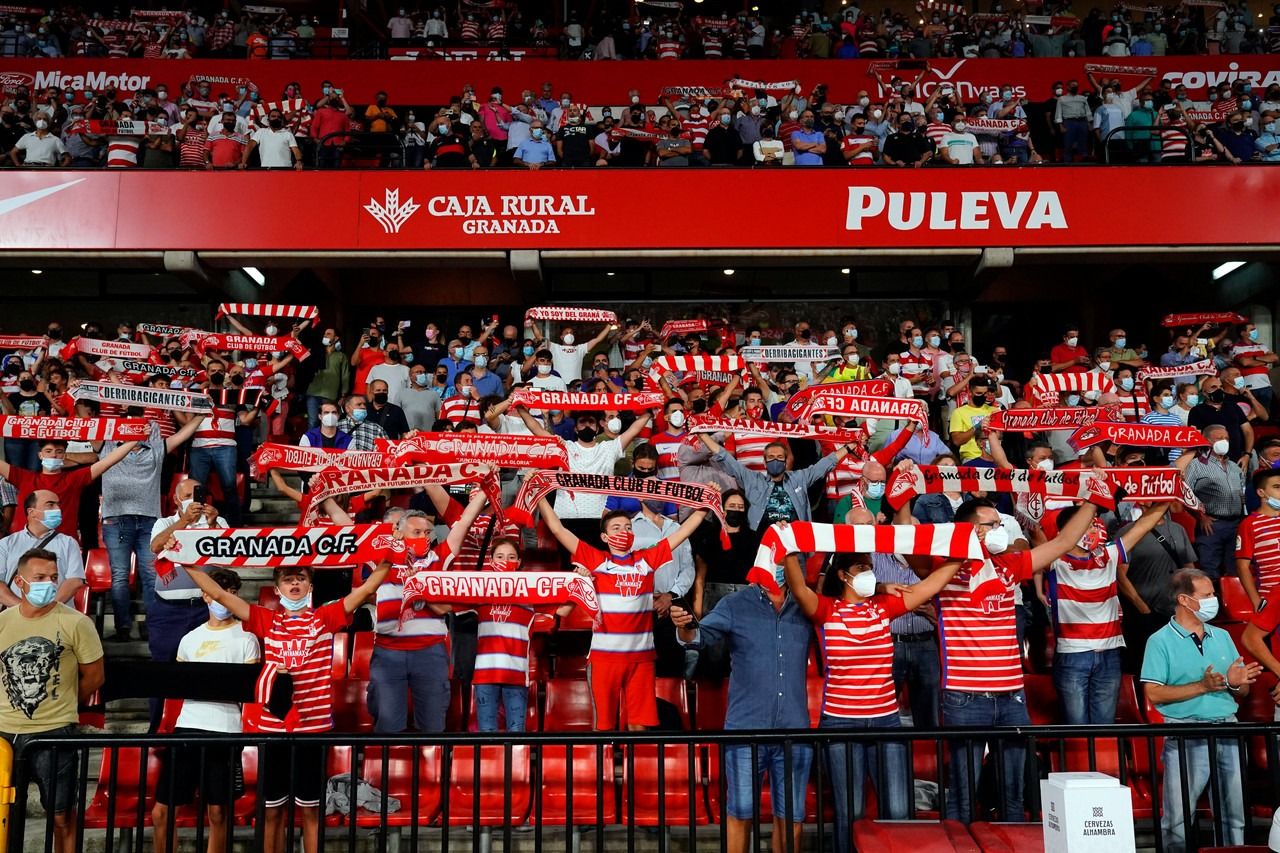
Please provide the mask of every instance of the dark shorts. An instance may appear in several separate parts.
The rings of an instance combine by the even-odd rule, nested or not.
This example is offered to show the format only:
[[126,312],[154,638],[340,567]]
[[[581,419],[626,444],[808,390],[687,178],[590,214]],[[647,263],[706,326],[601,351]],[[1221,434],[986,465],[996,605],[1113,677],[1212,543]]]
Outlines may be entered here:
[[[47,812],[62,814],[71,811],[76,802],[79,750],[72,748],[64,748],[56,750],[39,748],[25,756],[30,763],[32,775],[38,786],[42,808]],[[77,726],[69,725],[38,734],[16,735],[0,732],[1,737],[11,743],[16,754],[31,738],[47,736],[60,737],[76,734]]]
[[[189,804],[195,802],[195,791],[200,790],[202,804],[228,806],[244,793],[243,771],[241,761],[241,748],[223,744],[210,744],[203,747],[193,745],[168,747],[157,750],[160,769],[155,791],[156,802],[169,806]],[[193,729],[175,729],[174,735],[203,733]]]
[[263,799],[267,807],[282,807],[291,796],[299,807],[319,806],[325,789],[326,749],[323,745],[303,742],[297,742],[291,747],[286,744],[268,744],[260,750],[260,768]]

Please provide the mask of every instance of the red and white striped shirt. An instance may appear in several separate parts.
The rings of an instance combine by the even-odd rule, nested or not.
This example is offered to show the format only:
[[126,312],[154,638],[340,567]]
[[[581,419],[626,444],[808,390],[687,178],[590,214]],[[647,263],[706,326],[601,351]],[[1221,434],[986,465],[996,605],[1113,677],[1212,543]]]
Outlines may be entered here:
[[[1259,362],[1247,367],[1242,363],[1242,359],[1246,357],[1257,359],[1258,356],[1266,355],[1269,351],[1265,346],[1254,344],[1236,344],[1231,351],[1231,356],[1235,365],[1246,379],[1246,387],[1255,388],[1260,387],[1258,384],[1248,381],[1248,377],[1255,376],[1268,377],[1270,367],[1266,364]],[[1266,382],[1261,387],[1268,387],[1270,382]]]
[[480,402],[468,396],[455,395],[445,400],[441,405],[440,418],[448,421],[453,424],[468,423],[479,424],[482,420],[482,413]]
[[941,641],[944,689],[971,692],[1010,692],[1022,689],[1024,685],[1017,638],[1013,588],[1033,575],[1030,551],[1020,551],[990,556],[989,560],[997,575],[1006,587],[1006,592],[974,601],[969,588],[970,577],[979,567],[975,561],[961,569],[937,596],[938,627]]
[[[455,569],[462,571],[479,571],[483,565],[482,554],[490,524],[493,516],[489,514],[481,514],[475,519],[464,538],[458,553],[453,561]],[[510,537],[519,540],[521,533],[521,527],[513,521],[505,520],[494,522],[492,532],[488,537],[489,544],[498,537]],[[450,501],[449,505],[441,516],[441,522],[450,527],[458,522],[465,510],[457,501]]]
[[1136,423],[1151,410],[1150,400],[1144,389],[1135,385],[1133,392],[1124,392],[1117,389],[1117,394],[1119,398],[1120,414],[1125,420]]
[[681,51],[680,43],[673,39],[661,39],[657,45],[657,52],[659,60],[671,60],[680,59]]
[[847,161],[850,166],[867,166],[874,165],[875,155],[879,148],[878,139],[875,135],[864,132],[862,135],[849,134],[841,142],[842,155],[846,155],[849,151],[864,144],[871,143],[871,147],[855,155]]
[[580,542],[572,560],[591,571],[600,607],[599,624],[592,637],[590,655],[629,655],[638,660],[651,660],[655,657],[653,633],[653,599],[655,575],[658,568],[672,560],[672,554],[667,540],[663,539],[653,546],[632,552],[622,557],[606,553]]
[[844,497],[854,492],[857,484],[860,479],[865,462],[865,458],[857,458],[852,454],[848,454],[837,463],[826,476],[826,496],[828,500],[837,502]]
[[375,645],[396,650],[418,650],[444,642],[447,636],[447,627],[443,618],[433,612],[422,603],[401,626],[400,619],[404,594],[403,583],[406,577],[419,571],[438,571],[448,569],[454,556],[445,542],[429,550],[421,559],[406,555],[407,564],[393,566],[384,581],[377,589],[375,600],[376,614]]
[[243,627],[258,638],[262,646],[263,660],[266,665],[278,664],[287,669],[293,680],[293,708],[284,720],[275,717],[264,708],[257,729],[263,732],[324,732],[332,729],[331,698],[331,669],[334,632],[344,629],[350,622],[342,601],[336,601],[295,615],[282,609],[274,611],[257,605],[250,605],[250,615]]
[[201,448],[229,446],[234,447],[236,444],[234,428],[235,422],[235,411],[215,406],[212,415],[208,416],[194,434],[192,448]]
[[473,684],[502,684],[524,686],[528,685],[530,626],[537,614],[533,608],[519,605],[484,605],[476,608],[479,620]]
[[1248,559],[1253,560],[1255,585],[1260,596],[1266,596],[1269,590],[1277,586],[1280,579],[1280,516],[1269,516],[1256,511],[1244,519],[1237,531],[1235,555],[1237,559]]
[[869,718],[896,714],[898,708],[893,677],[893,645],[889,627],[891,620],[908,612],[900,596],[878,595],[858,604],[820,595],[818,607],[812,618],[818,632],[827,669],[822,710],[822,715],[845,718]]
[[1160,132],[1161,154],[1161,160],[1182,160],[1186,158],[1187,140],[1187,132],[1185,126],[1163,127]]
[[650,442],[658,454],[657,478],[665,480],[679,480],[679,473],[678,454],[686,436],[682,434],[677,435],[665,430],[651,437]]
[[108,155],[106,164],[108,168],[129,168],[138,166],[138,154],[144,137],[129,137],[113,136],[108,138]]
[[[909,350],[900,353],[901,375],[914,383],[921,373],[933,369],[933,360],[928,353],[922,351],[916,355]],[[918,385],[914,387],[917,393],[921,393],[921,389],[928,386]]]
[[1124,647],[1125,643],[1122,633],[1117,581],[1118,566],[1128,561],[1122,545],[1118,541],[1082,559],[1068,554],[1053,563],[1050,578],[1050,595],[1054,605],[1056,652],[1061,653],[1100,651]]
[[702,151],[709,128],[709,118],[692,115],[692,110],[689,118],[681,120],[680,125],[682,130],[689,138],[695,151]]
[[925,129],[925,135],[934,146],[940,146],[943,137],[952,132],[952,127],[948,124],[944,122],[930,122]]

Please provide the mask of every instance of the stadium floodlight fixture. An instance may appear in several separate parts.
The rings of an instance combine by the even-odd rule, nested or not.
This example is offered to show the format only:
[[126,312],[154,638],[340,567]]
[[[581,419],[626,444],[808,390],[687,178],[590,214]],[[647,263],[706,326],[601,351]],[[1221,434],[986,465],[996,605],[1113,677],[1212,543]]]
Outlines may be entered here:
[[731,276],[735,274],[735,270],[731,268],[725,268],[722,273],[726,276]]
[[43,274],[43,270],[41,269],[31,269],[31,273],[34,275],[41,275]]
[[241,267],[242,271],[260,287],[265,286],[265,276],[257,267]]
[[851,269],[847,267],[840,269],[841,274],[845,275],[849,275],[851,271]]
[[1229,261],[1216,266],[1212,273],[1212,278],[1216,281],[1221,279],[1247,264],[1243,261]]

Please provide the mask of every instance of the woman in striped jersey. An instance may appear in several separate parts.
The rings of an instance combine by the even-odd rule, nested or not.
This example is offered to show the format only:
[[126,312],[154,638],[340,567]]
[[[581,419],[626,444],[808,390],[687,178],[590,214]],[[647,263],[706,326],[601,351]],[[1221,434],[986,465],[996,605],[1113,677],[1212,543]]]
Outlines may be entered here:
[[[478,729],[483,732],[497,731],[499,708],[504,711],[507,731],[524,731],[527,712],[529,674],[529,649],[530,627],[538,612],[532,607],[507,604],[489,604],[476,607],[479,620],[473,683]],[[522,562],[517,542],[514,538],[503,536],[495,539],[485,569],[489,571],[519,571]],[[565,604],[555,610],[556,615],[565,616],[572,610],[573,604]]]
[[[890,621],[932,600],[953,577],[961,564],[957,560],[943,566],[912,586],[878,589],[869,553],[840,554],[823,577],[820,595],[807,586],[799,555],[792,553],[785,560],[785,575],[792,597],[816,626],[826,671],[820,727],[826,729],[900,728],[900,724],[893,672],[893,642],[889,630]],[[849,849],[851,821],[861,817],[864,810],[864,778],[869,775],[875,782],[881,819],[907,819],[912,780],[904,742],[847,742],[830,745],[825,750],[836,810],[836,849]]]

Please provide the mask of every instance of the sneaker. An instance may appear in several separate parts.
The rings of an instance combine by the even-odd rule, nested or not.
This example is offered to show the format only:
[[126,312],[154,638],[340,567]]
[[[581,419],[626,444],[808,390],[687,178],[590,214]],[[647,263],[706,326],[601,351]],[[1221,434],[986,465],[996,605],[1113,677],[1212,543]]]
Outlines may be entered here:
[[116,631],[110,638],[111,641],[120,643],[127,642],[131,642],[132,640],[131,632],[121,630],[123,631]]
[[149,634],[147,626],[145,622],[139,623],[139,638],[144,641],[149,640]]

